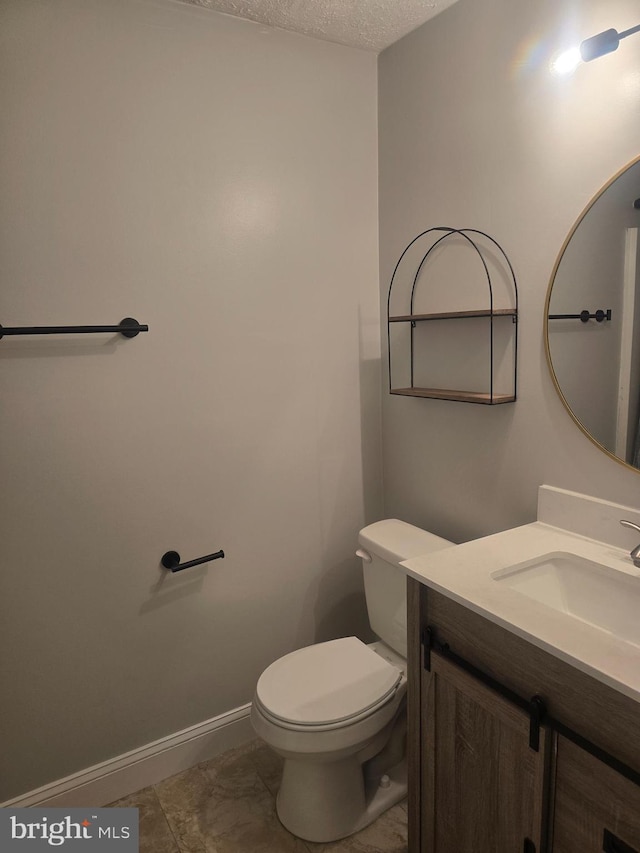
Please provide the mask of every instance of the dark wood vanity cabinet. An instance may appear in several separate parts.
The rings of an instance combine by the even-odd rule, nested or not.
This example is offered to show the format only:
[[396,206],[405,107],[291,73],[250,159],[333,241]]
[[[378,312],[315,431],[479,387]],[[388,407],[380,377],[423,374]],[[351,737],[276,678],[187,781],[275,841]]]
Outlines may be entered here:
[[408,666],[409,670],[409,853],[640,853],[640,722],[640,706],[627,697],[449,599],[408,578],[409,640]]
[[640,787],[565,737],[558,736],[554,780],[554,804],[552,846],[553,853],[636,853],[640,850]]
[[542,828],[542,792],[545,776],[546,732],[541,730],[537,752],[529,747],[530,721],[525,712],[440,655],[432,652],[426,697],[426,725],[423,766],[426,800],[434,805],[426,814],[424,848],[442,853],[470,853],[480,851],[523,851],[526,838],[539,850]]

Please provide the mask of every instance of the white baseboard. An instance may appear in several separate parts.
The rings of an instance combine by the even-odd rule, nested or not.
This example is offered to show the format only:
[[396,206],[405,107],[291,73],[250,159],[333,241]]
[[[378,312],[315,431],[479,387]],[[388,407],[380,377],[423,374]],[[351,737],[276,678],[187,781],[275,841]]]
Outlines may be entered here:
[[250,740],[255,736],[249,720],[251,703],[79,772],[3,803],[0,807],[24,807],[39,806],[71,808],[76,807],[101,807],[148,786],[159,782],[194,765]]

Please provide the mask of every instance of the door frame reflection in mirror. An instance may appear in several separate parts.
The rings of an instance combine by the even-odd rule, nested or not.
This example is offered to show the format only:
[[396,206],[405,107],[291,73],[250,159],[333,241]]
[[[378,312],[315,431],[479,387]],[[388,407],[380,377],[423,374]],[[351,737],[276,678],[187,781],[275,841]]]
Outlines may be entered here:
[[[619,456],[612,450],[603,445],[589,430],[576,414],[562,389],[552,360],[549,331],[549,318],[552,294],[553,289],[559,269],[569,245],[581,225],[594,206],[614,183],[633,167],[640,163],[640,154],[624,166],[607,181],[590,200],[580,214],[565,239],[559,252],[550,277],[544,307],[544,339],[546,359],[550,374],[557,393],[563,405],[574,422],[585,436],[604,453],[619,464],[632,471],[640,474],[640,469]],[[593,306],[594,310],[608,308],[604,304]],[[576,306],[576,311],[578,315],[582,309],[589,306]]]

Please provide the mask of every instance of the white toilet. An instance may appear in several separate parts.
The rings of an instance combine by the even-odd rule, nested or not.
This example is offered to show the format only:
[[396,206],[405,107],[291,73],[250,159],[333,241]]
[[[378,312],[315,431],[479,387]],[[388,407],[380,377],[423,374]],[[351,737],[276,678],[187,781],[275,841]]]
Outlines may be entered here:
[[393,518],[366,526],[359,534],[360,549],[356,552],[363,560],[364,583],[370,624],[379,641],[366,645],[354,636],[317,644],[292,652],[271,664],[258,680],[251,712],[252,724],[257,734],[285,759],[281,785],[277,799],[277,813],[285,828],[304,840],[319,842],[333,841],[361,830],[387,809],[406,796],[406,579],[398,564],[405,559],[450,546],[451,542]]

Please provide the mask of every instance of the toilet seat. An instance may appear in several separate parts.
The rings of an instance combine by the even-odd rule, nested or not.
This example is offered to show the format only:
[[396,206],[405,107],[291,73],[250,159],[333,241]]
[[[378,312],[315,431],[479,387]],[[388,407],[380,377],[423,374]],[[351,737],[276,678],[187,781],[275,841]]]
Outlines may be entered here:
[[394,697],[403,678],[402,672],[355,637],[348,637],[307,647],[293,652],[276,661],[264,671],[257,684],[255,701],[263,714],[275,724],[285,728],[306,731],[323,730],[344,727],[370,716]]

